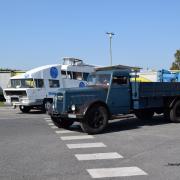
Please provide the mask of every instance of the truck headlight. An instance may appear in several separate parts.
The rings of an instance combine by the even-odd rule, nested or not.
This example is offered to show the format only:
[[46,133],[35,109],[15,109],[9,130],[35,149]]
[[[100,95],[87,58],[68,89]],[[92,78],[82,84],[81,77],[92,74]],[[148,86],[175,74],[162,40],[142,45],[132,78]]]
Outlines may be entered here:
[[76,110],[76,106],[74,104],[71,106],[71,110],[74,111]]
[[63,101],[63,96],[62,95],[58,95],[57,98],[57,100],[62,101]]

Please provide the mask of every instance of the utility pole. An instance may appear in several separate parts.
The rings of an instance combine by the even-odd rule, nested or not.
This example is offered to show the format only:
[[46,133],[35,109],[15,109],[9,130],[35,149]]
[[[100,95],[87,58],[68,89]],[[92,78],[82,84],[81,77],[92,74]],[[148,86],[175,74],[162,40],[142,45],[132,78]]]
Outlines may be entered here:
[[115,35],[113,32],[108,32],[105,34],[109,35],[110,44],[109,48],[110,56],[110,64],[112,67],[112,41],[111,43],[112,39],[112,36]]

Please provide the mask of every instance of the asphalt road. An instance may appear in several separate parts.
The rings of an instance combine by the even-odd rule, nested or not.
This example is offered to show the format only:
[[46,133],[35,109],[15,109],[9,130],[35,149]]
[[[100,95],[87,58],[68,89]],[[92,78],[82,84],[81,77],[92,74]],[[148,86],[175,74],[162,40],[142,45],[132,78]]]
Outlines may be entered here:
[[112,122],[103,134],[88,136],[82,132],[78,124],[76,124],[68,131],[56,128],[52,123],[48,116],[37,111],[32,112],[28,114],[23,114],[17,110],[12,109],[8,107],[0,107],[0,180],[81,180],[102,179],[115,180],[119,179],[128,180],[180,180],[180,124],[169,123],[161,117],[156,117],[152,120],[143,122],[135,118],[125,118],[119,121]]

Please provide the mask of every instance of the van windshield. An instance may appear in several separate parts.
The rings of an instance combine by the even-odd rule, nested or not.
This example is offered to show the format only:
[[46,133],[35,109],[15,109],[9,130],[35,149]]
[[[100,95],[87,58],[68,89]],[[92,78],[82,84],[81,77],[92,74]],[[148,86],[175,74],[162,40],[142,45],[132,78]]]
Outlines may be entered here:
[[109,74],[90,74],[88,77],[87,82],[88,80],[88,86],[94,86],[92,85],[99,86],[109,86],[110,82],[111,75]]
[[33,79],[11,79],[9,84],[8,87],[13,88],[35,88],[35,84]]

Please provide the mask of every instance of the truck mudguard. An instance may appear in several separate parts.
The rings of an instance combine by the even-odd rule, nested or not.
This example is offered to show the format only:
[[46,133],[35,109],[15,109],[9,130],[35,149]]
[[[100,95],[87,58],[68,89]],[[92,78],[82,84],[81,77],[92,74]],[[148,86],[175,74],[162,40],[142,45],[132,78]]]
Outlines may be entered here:
[[80,111],[84,116],[85,116],[89,108],[90,108],[96,104],[102,105],[103,106],[107,109],[109,117],[109,119],[111,115],[108,107],[106,103],[100,100],[95,99],[93,100],[88,102],[81,106]]

